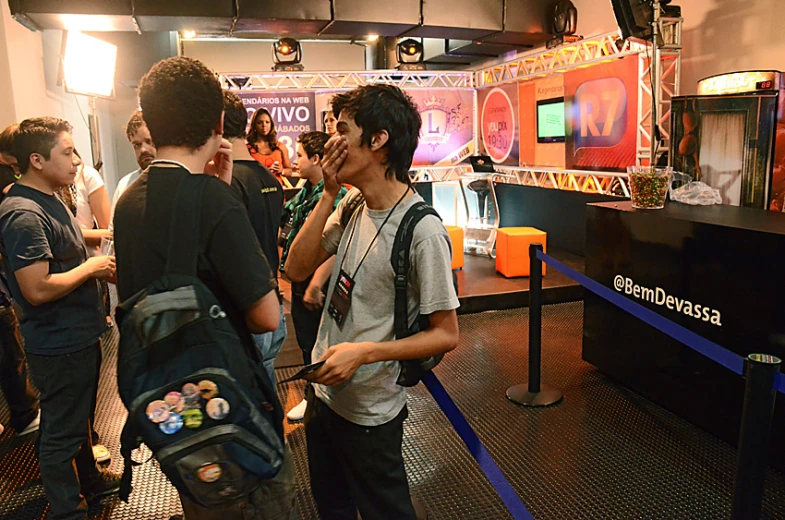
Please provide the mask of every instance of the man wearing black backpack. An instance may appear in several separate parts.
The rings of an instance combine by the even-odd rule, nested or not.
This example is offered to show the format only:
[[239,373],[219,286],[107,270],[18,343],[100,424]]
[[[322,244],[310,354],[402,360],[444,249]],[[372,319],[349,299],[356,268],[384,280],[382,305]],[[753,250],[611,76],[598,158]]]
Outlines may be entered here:
[[[195,213],[199,215],[196,276],[219,301],[214,318],[227,316],[242,343],[242,352],[236,352],[237,358],[253,365],[252,369],[271,386],[258,354],[250,334],[274,331],[279,326],[279,305],[274,273],[264,257],[246,211],[230,187],[232,168],[231,145],[223,139],[223,98],[220,85],[214,74],[198,61],[183,57],[175,57],[157,63],[140,82],[139,97],[144,118],[157,149],[157,157],[150,167],[119,199],[114,221],[118,274],[118,294],[123,302],[165,275],[170,240],[178,240],[179,230],[169,230],[176,217],[173,210],[179,186],[196,185],[190,175],[204,174],[216,177],[206,179],[203,194]],[[249,517],[263,519],[284,519],[293,514],[294,470],[288,450],[283,465],[275,478],[265,482],[242,502],[230,507],[207,509],[188,499],[181,488],[181,499],[187,520]],[[273,417],[278,435],[282,438],[283,413],[277,398],[264,403]],[[197,476],[205,484],[221,476],[220,466],[212,464],[209,472],[198,472]],[[221,391],[213,382],[213,393]],[[233,408],[242,403],[230,403]],[[166,433],[175,432],[161,428]]]
[[[397,86],[373,85],[336,95],[332,101],[338,132],[326,145],[323,165],[325,192],[293,243],[284,269],[292,280],[304,280],[333,253],[337,256],[313,357],[325,364],[309,377],[315,383],[305,416],[311,486],[322,519],[355,519],[358,510],[364,519],[415,520],[402,455],[403,422],[407,416],[405,388],[397,384],[402,360],[414,360],[442,354],[456,347],[458,339],[457,298],[452,284],[450,237],[437,217],[425,216],[414,229],[410,253],[406,308],[411,322],[418,313],[429,317],[427,329],[400,340],[394,334],[395,275],[391,265],[392,245],[403,216],[422,199],[411,187],[408,172],[417,145],[421,122],[416,106]],[[330,216],[341,182],[357,187],[365,200],[349,219],[343,218],[358,194],[352,190]]]

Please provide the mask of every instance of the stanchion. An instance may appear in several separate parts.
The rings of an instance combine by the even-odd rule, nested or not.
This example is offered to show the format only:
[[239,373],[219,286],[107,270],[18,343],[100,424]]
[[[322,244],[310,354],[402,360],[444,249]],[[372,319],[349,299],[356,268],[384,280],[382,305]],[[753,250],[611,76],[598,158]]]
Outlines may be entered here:
[[518,404],[531,407],[541,407],[556,404],[562,400],[563,395],[560,390],[541,384],[541,342],[542,320],[542,262],[537,256],[537,251],[542,251],[542,244],[531,244],[529,249],[530,263],[529,318],[529,379],[527,383],[515,385],[509,388],[506,393],[508,399]]
[[760,518],[765,477],[767,467],[770,429],[774,410],[776,392],[772,386],[781,361],[778,357],[762,354],[750,354],[747,359],[746,370],[746,383],[737,459],[731,520],[747,520]]

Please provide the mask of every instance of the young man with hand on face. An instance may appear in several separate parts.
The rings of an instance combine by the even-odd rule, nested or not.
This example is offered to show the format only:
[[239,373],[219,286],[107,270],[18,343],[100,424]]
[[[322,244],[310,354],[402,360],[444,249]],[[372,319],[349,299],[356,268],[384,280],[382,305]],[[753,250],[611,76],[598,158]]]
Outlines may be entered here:
[[[367,85],[335,96],[332,101],[338,132],[326,145],[322,168],[324,176],[324,194],[293,243],[286,262],[286,272],[292,280],[304,280],[332,255],[337,255],[313,357],[325,364],[310,376],[316,394],[310,396],[305,419],[312,490],[322,519],[356,519],[357,509],[364,519],[415,520],[402,455],[403,422],[407,416],[405,389],[396,384],[400,371],[399,360],[418,359],[444,353],[457,346],[458,330],[456,311],[459,304],[452,281],[450,238],[438,217],[427,216],[415,227],[411,249],[407,309],[411,321],[418,312],[429,317],[430,327],[405,339],[394,338],[394,272],[391,265],[392,243],[404,213],[422,198],[412,190],[408,173],[417,144],[421,121],[415,104],[400,88],[387,85]],[[342,182],[357,187],[366,200],[343,228],[342,216],[356,192],[350,191],[333,214],[332,207]]]
[[[298,233],[322,196],[324,188],[322,165],[325,145],[331,136],[320,131],[301,134],[298,138],[295,166],[306,183],[296,196],[286,204],[281,219],[284,229],[290,229],[285,238],[281,263],[282,272],[290,248]],[[325,297],[325,287],[331,274],[335,260],[334,256],[319,267],[313,275],[302,281],[292,283],[291,312],[298,344],[302,352],[304,365],[311,364],[313,348],[316,340]],[[287,413],[287,418],[292,421],[302,421],[308,401],[304,399]],[[334,200],[334,209],[348,190],[341,188]]]
[[91,420],[100,364],[100,338],[106,326],[97,280],[113,280],[115,275],[115,258],[108,256],[89,256],[80,228],[72,214],[54,194],[56,189],[73,184],[77,170],[70,124],[60,119],[46,117],[25,120],[20,124],[12,147],[21,175],[0,205],[0,251],[4,260],[13,297],[23,310],[25,318],[21,327],[31,376],[40,393],[41,418],[39,459],[43,484],[53,519],[83,519],[87,517],[87,500],[118,491],[120,476],[97,470],[91,443]]

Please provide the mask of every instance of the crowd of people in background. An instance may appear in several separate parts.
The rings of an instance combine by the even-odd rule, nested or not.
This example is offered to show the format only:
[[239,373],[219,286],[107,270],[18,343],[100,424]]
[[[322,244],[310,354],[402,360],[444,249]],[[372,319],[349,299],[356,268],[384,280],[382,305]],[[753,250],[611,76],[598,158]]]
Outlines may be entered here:
[[[374,84],[336,95],[323,121],[326,132],[312,131],[298,136],[293,163],[268,111],[259,108],[249,120],[243,102],[234,92],[223,90],[214,74],[197,60],[177,56],[158,63],[140,80],[140,109],[132,113],[124,130],[139,167],[120,179],[111,203],[100,173],[85,164],[74,147],[71,125],[53,117],[28,118],[0,133],[0,252],[4,261],[0,296],[0,385],[11,409],[11,427],[22,437],[39,430],[37,448],[43,485],[53,520],[85,519],[89,502],[118,491],[121,477],[99,465],[111,456],[95,433],[95,411],[102,356],[102,339],[111,325],[107,284],[116,284],[119,301],[125,301],[165,273],[173,212],[172,197],[192,174],[209,174],[207,195],[200,201],[197,276],[215,294],[247,349],[260,352],[259,374],[275,385],[274,362],[287,336],[280,279],[291,282],[291,316],[304,364],[324,363],[307,377],[306,398],[287,413],[288,421],[305,421],[311,489],[322,519],[416,519],[402,456],[403,423],[407,416],[405,388],[396,384],[401,360],[423,358],[447,352],[457,345],[457,297],[452,284],[450,240],[439,218],[426,216],[413,234],[408,315],[428,315],[430,327],[406,339],[396,339],[393,330],[394,281],[390,261],[393,238],[407,208],[423,200],[410,185],[409,170],[420,132],[420,115],[410,98],[397,87]],[[281,470],[242,502],[223,509],[206,508],[181,495],[185,519],[294,518],[295,472],[288,446]],[[300,191],[286,202],[281,180],[294,174],[305,181]],[[113,239],[113,255],[99,251],[102,239]]]

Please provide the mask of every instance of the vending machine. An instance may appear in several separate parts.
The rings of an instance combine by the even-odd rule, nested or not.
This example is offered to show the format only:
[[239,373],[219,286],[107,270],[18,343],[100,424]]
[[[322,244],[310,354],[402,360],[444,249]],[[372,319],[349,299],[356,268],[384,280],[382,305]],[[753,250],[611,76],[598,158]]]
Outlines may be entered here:
[[785,211],[785,110],[783,74],[778,71],[743,71],[708,77],[698,82],[698,96],[677,96],[672,99],[670,163],[676,169],[719,190],[724,204],[781,211]]

